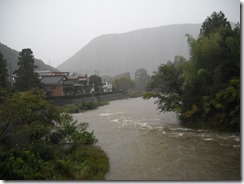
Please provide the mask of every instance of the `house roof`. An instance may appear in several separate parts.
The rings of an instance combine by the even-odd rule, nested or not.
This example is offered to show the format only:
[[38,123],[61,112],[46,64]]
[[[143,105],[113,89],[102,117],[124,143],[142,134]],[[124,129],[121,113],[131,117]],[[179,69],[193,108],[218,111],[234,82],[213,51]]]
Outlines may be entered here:
[[73,85],[76,87],[84,87],[84,84],[80,84],[74,83]]
[[48,85],[49,84],[53,84],[57,85],[58,84],[62,84],[69,79],[66,78],[68,77],[62,76],[45,76],[41,79],[41,83]]

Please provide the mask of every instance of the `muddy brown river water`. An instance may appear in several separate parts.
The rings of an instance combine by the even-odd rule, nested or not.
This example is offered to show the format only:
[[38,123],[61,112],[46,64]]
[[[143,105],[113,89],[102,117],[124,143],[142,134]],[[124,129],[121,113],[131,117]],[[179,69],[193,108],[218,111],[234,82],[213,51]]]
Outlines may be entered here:
[[89,122],[88,131],[94,130],[95,135],[99,141],[97,144],[108,154],[110,161],[110,170],[106,176],[106,180],[188,180],[205,180],[241,180],[240,145],[240,134],[218,132],[202,130],[195,130],[182,127],[179,122],[175,113],[160,113],[156,110],[157,106],[154,104],[154,100],[144,100],[140,98],[111,101],[110,104],[91,111],[72,115],[79,122]]

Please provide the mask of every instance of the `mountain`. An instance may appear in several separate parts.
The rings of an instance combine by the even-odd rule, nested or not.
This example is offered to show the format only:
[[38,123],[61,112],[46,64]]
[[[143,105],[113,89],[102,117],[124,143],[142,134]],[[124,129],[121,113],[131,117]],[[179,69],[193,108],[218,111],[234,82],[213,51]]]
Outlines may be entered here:
[[187,33],[195,37],[199,36],[201,24],[178,24],[176,25],[170,25],[144,29],[134,31],[120,34],[112,34],[102,35],[94,39],[81,49],[77,53],[57,67],[59,70],[64,71],[90,74],[94,74],[95,70],[98,71],[100,75],[115,75],[126,72],[130,72],[133,76],[137,69],[144,68],[150,73],[156,70],[160,64],[168,62],[169,60],[173,61],[176,55],[180,55],[189,58],[187,39],[185,35]]
[[[7,63],[7,67],[9,74],[10,72],[12,73],[16,70],[18,69],[18,64],[17,66],[18,60],[19,52],[10,48],[7,46],[1,43],[0,44],[0,51],[3,55],[4,59],[6,59]],[[43,71],[41,70],[57,71],[59,71],[58,70],[50,66],[45,64],[42,60],[34,58],[34,63],[37,67],[36,70]]]

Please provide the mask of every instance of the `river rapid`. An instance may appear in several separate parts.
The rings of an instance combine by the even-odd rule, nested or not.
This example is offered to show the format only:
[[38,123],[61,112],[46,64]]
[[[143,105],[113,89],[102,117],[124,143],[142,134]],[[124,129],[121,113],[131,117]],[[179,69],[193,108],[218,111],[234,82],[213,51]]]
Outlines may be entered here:
[[110,170],[106,176],[106,180],[195,180],[241,180],[240,172],[241,168],[240,155],[240,138],[239,134],[218,132],[202,130],[195,130],[182,127],[179,122],[175,113],[159,113],[153,100],[144,100],[140,98],[111,101],[110,104],[91,111],[72,115],[78,123],[85,122],[89,123],[88,131],[94,130],[95,135],[99,141],[97,144],[106,152],[110,160]]

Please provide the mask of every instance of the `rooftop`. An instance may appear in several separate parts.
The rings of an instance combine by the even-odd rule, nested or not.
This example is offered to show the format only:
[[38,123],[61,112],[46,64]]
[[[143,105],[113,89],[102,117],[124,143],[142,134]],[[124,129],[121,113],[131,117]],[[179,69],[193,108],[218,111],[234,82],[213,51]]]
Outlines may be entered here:
[[68,80],[67,77],[63,76],[64,75],[57,76],[53,75],[55,76],[45,76],[41,79],[41,83],[46,84],[62,84],[63,82]]

